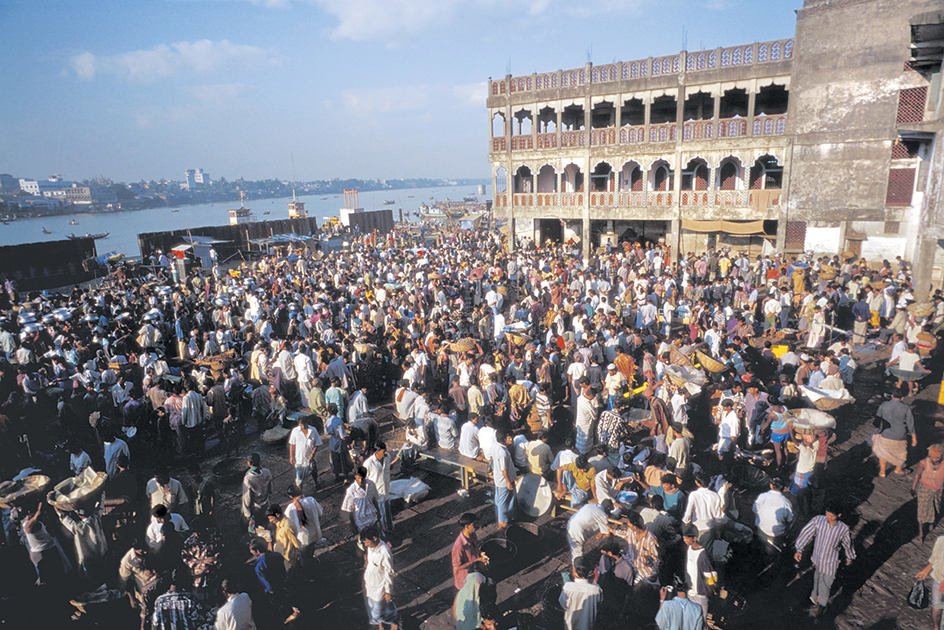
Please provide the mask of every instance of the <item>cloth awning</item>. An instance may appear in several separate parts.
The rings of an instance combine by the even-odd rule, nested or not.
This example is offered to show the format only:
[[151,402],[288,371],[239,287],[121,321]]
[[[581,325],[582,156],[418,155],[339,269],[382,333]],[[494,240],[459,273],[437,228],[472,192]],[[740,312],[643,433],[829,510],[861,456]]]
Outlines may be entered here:
[[738,221],[716,220],[701,221],[697,220],[681,219],[681,229],[693,232],[722,232],[730,234],[745,235],[765,234],[764,225],[764,220],[748,221]]

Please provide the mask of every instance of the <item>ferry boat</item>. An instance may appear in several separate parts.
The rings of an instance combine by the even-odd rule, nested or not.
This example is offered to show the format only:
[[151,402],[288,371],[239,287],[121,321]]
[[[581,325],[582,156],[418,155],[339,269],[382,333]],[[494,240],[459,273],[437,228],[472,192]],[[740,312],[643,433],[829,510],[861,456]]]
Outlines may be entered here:
[[393,205],[396,203],[395,200],[384,200],[383,203],[385,205]]
[[295,191],[293,188],[293,201],[288,203],[288,214],[290,219],[299,218],[307,218],[308,213],[305,207],[305,203],[297,200],[295,195]]
[[239,208],[229,210],[230,225],[239,225],[245,223],[252,222],[254,219],[252,210],[244,206],[244,194],[241,190],[240,195],[241,204]]

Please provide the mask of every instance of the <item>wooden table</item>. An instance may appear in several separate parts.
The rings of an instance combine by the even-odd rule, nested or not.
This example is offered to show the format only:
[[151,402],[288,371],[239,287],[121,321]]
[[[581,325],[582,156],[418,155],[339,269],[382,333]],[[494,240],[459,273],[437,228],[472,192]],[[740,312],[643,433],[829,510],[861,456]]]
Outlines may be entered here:
[[455,477],[457,473],[463,488],[468,489],[474,481],[476,474],[487,478],[491,473],[490,463],[463,456],[456,451],[434,448],[419,453],[419,458],[417,465],[431,472]]

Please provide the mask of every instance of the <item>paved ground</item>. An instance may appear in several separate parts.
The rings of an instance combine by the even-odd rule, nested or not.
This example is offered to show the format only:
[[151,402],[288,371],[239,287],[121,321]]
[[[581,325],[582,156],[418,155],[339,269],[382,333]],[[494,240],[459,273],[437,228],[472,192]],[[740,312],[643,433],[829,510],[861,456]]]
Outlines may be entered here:
[[[817,627],[848,629],[928,628],[930,611],[914,611],[904,604],[915,573],[925,565],[936,535],[944,533],[939,526],[924,545],[916,543],[916,504],[909,494],[911,476],[877,477],[877,464],[864,440],[872,431],[871,419],[884,391],[879,361],[889,352],[886,347],[872,354],[861,355],[855,394],[858,402],[837,412],[837,438],[830,448],[826,478],[827,494],[841,497],[847,507],[844,519],[852,529],[858,558],[852,567],[840,571],[829,612]],[[454,595],[449,552],[458,531],[457,517],[468,510],[480,514],[480,540],[497,537],[489,485],[479,484],[465,497],[458,495],[459,481],[420,471],[417,475],[432,487],[427,499],[413,506],[395,506],[394,564],[398,573],[395,599],[403,615],[403,628],[433,630],[455,628],[450,612]],[[362,562],[345,517],[338,512],[343,489],[330,481],[327,452],[319,453],[322,484],[316,495],[326,509],[322,524],[329,543],[299,579],[292,597],[304,613],[295,628],[367,628],[362,588]],[[806,614],[812,574],[797,576],[790,562],[782,576],[767,588],[758,587],[755,565],[745,556],[736,556],[724,571],[725,584],[748,599],[747,611],[732,627],[777,629],[813,627]],[[541,619],[543,594],[567,567],[569,559],[564,532],[567,515],[556,518],[542,517],[538,522],[546,532],[539,555],[519,558],[508,568],[512,575],[499,583],[498,598],[502,610],[527,612]],[[224,560],[229,568],[241,566],[249,556],[246,546],[249,538],[239,514],[238,484],[220,487],[217,515],[225,541]],[[45,610],[34,613],[35,593],[5,587],[0,593],[0,617],[7,627],[60,627],[61,611]],[[920,447],[913,449],[908,464],[914,464],[924,453],[927,445],[944,439],[936,384],[923,390],[913,402]],[[274,473],[278,501],[288,500],[285,491],[293,479],[284,447],[272,448],[251,435],[239,448],[239,455],[261,452],[266,466]],[[134,627],[135,619],[125,600],[99,607],[71,627]],[[382,427],[386,433],[394,428],[388,407],[380,410]],[[2,572],[2,582],[8,587],[13,576],[23,574],[18,571]]]

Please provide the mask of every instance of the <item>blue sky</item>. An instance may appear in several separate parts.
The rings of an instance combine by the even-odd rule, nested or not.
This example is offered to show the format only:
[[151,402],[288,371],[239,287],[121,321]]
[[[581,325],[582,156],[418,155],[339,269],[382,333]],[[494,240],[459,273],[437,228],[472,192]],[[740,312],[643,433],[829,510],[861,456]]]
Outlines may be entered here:
[[214,178],[291,178],[300,178],[487,177],[488,119],[485,102],[486,79],[580,67],[589,59],[600,64],[794,36],[796,0],[319,0],[0,0],[0,172],[38,179],[57,172],[72,180],[104,176],[120,181],[182,177],[184,169],[202,167]]

